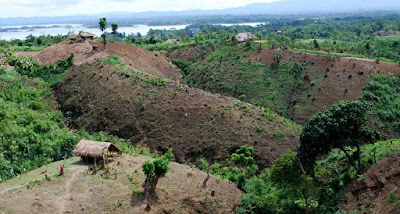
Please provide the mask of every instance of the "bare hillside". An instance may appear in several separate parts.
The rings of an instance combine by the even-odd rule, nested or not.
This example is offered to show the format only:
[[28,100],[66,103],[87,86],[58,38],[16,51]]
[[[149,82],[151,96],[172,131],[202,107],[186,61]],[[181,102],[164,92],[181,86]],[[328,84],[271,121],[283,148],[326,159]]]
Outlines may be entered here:
[[63,112],[71,122],[71,128],[84,128],[92,132],[107,131],[115,135],[129,139],[136,143],[142,143],[154,150],[165,151],[172,147],[177,158],[178,162],[195,162],[200,157],[204,156],[211,162],[224,160],[241,145],[254,146],[257,162],[263,166],[270,166],[272,162],[288,149],[295,149],[299,142],[300,127],[288,120],[277,115],[269,110],[262,109],[235,99],[184,86],[172,81],[163,82],[154,76],[131,73],[121,75],[115,65],[108,65],[98,61],[91,64],[85,64],[74,66],[57,86],[54,91]]

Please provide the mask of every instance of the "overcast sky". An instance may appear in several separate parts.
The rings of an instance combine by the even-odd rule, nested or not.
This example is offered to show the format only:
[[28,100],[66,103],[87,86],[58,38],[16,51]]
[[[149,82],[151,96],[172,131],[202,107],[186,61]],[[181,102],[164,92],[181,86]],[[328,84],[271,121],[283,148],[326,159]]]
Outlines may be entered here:
[[176,11],[194,9],[220,9],[238,7],[253,3],[280,1],[278,0],[0,0],[0,17],[4,18],[9,17],[24,17],[47,16],[60,16],[80,14],[93,14],[118,11],[129,12],[158,11],[167,11],[172,10]]

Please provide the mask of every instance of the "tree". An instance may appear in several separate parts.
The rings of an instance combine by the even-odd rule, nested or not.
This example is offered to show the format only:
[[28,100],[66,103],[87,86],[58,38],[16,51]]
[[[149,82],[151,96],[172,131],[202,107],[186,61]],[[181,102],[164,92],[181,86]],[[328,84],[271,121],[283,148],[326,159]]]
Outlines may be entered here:
[[251,48],[251,43],[250,39],[247,39],[245,45],[247,48]]
[[104,32],[101,36],[102,38],[102,42],[104,46],[103,47],[104,50],[106,48],[107,40],[107,36]]
[[365,48],[368,52],[370,49],[370,43],[367,43],[365,47]]
[[297,186],[301,183],[301,173],[300,168],[297,162],[296,163],[297,157],[297,156],[296,152],[289,150],[286,151],[286,152],[279,157],[271,168],[270,174],[270,178],[273,183],[280,187]]
[[106,32],[104,32],[107,27],[107,23],[106,18],[102,17],[104,18],[100,18],[99,24],[99,28],[102,32],[101,38],[102,37],[103,49],[105,49],[107,42],[107,37],[105,33]]
[[151,44],[155,44],[156,43],[155,38],[155,34],[153,29],[150,29],[149,32],[150,37],[149,42]]
[[277,64],[281,62],[280,61],[283,55],[283,51],[280,49],[278,49],[274,55],[274,60]]
[[[326,112],[314,115],[305,125],[302,133],[300,137],[301,144],[298,152],[301,162],[305,167],[306,169],[311,171],[316,160],[320,156],[329,153],[332,149],[337,148],[344,152],[349,160],[350,164],[360,172],[361,170],[360,156],[361,152],[359,147],[364,144],[372,143],[379,138],[379,133],[372,130],[367,127],[367,120],[366,115],[367,109],[366,105],[358,101],[346,102],[342,101],[328,109]],[[359,163],[357,168],[355,164],[356,160]]]
[[146,179],[143,185],[144,189],[146,193],[146,199],[148,195],[149,194],[154,194],[156,189],[157,184],[159,179],[165,176],[169,169],[168,165],[169,163],[173,158],[173,154],[171,148],[165,155],[156,159],[152,162],[151,161],[147,161],[143,163],[142,168],[143,171],[146,176]]
[[317,40],[315,39],[314,38],[313,43],[314,47],[318,49],[319,48],[319,44]]
[[104,32],[107,27],[107,23],[106,18],[102,17],[104,18],[100,18],[99,24],[99,28],[102,32],[103,34]]
[[111,24],[113,37],[114,41],[115,41],[116,34],[118,34],[117,29],[118,31],[118,24],[114,23]]
[[262,51],[261,50],[262,39],[262,35],[261,32],[256,32],[256,35],[259,41],[258,52]]

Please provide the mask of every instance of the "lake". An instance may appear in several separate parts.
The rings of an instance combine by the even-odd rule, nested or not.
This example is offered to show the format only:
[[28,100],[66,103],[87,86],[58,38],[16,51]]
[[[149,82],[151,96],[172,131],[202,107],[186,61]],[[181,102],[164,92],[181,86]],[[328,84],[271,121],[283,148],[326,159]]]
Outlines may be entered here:
[[[77,33],[83,31],[93,33],[97,36],[101,36],[101,31],[97,28],[89,28],[83,25],[77,24],[59,24],[55,25],[52,24],[48,25],[30,25],[0,26],[0,39],[6,40],[17,39],[24,39],[31,34],[35,36],[48,35],[65,35],[71,32]],[[149,32],[150,29],[164,29],[168,30],[175,29],[183,29],[190,25],[179,25],[159,26],[135,25],[133,26],[119,27],[118,32],[123,32],[127,35],[132,34],[130,33],[136,34],[139,32],[140,34],[145,35]],[[244,25],[255,26],[266,23],[258,23],[249,23],[227,24],[217,24],[220,25],[226,26],[239,25]],[[1,32],[1,30],[8,28],[14,28],[5,32]],[[109,27],[107,30],[109,33],[111,30]],[[32,27],[36,27],[33,30]]]

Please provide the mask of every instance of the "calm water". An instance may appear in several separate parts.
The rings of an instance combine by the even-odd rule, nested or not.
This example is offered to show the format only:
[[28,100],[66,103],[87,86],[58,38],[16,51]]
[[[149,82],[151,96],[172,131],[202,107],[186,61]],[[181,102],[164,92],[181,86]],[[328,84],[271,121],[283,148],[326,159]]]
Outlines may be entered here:
[[[6,32],[0,32],[0,39],[6,40],[17,39],[24,39],[31,34],[35,36],[46,35],[65,35],[71,32],[77,33],[81,31],[89,32],[93,33],[97,36],[101,36],[101,31],[96,28],[88,28],[82,25],[78,24],[60,24],[56,27],[52,27],[55,25],[31,25],[9,26],[0,26],[0,29],[11,28],[15,28],[15,30],[10,30]],[[135,25],[134,26],[122,27],[118,28],[118,32],[125,32],[127,35],[132,33],[134,34],[139,33],[143,35],[146,35],[150,29],[164,29],[168,30],[173,29],[183,29],[189,25],[181,25],[159,26]],[[237,24],[219,24],[224,26],[241,25],[257,26],[264,23],[241,23]],[[23,27],[32,27],[35,26],[46,27],[48,28],[34,29],[23,29]],[[106,30],[110,33],[110,27]]]
[[[35,36],[46,35],[65,35],[71,32],[77,33],[81,31],[89,32],[93,33],[97,36],[101,36],[101,31],[96,28],[88,28],[82,25],[73,24],[63,25],[57,25],[57,27],[51,27],[52,25],[35,25],[13,26],[0,26],[0,29],[9,28],[18,28],[18,29],[11,31],[4,32],[0,32],[0,39],[6,40],[17,39],[24,39],[31,34]],[[184,29],[187,25],[182,25],[160,26],[134,25],[136,26],[123,27],[119,27],[118,32],[125,32],[127,35],[132,33],[136,34],[138,32],[145,36],[150,29]],[[33,29],[21,29],[21,27],[32,27],[35,26],[45,26],[51,28]],[[108,28],[106,31],[109,32],[112,30]]]

